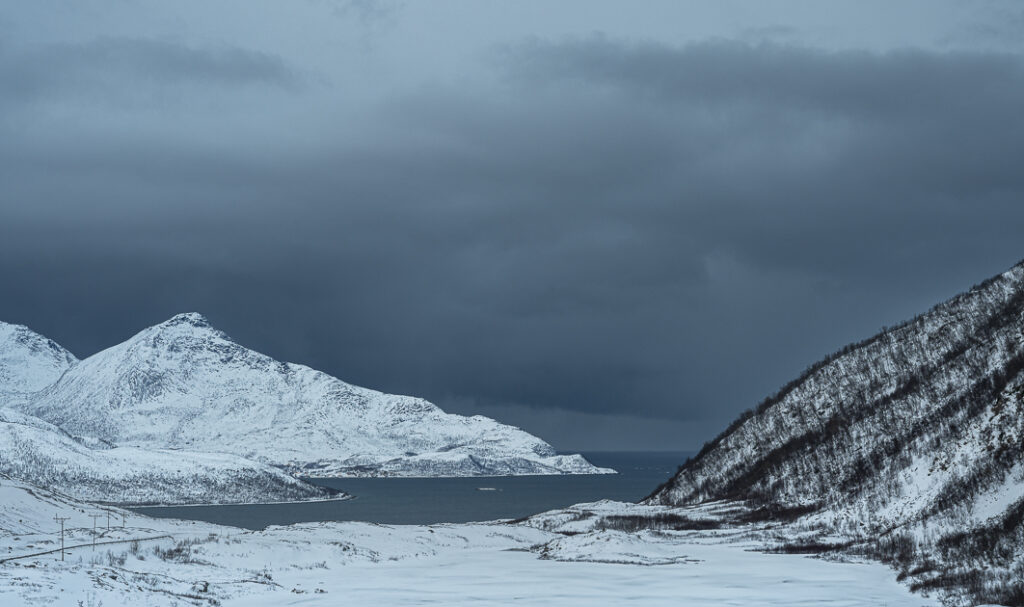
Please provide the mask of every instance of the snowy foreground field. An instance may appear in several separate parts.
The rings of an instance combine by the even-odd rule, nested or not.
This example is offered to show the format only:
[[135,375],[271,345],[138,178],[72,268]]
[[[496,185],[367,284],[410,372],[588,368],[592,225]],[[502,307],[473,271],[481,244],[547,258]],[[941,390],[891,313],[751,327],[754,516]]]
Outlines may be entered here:
[[[767,554],[749,530],[627,532],[608,529],[582,530],[587,526],[580,509],[615,516],[668,511],[661,508],[602,502],[544,514],[516,524],[499,523],[422,526],[386,526],[362,523],[316,523],[249,532],[204,523],[158,520],[111,508],[111,529],[107,531],[107,510],[42,492],[17,482],[5,481],[0,488],[0,558],[49,550],[60,546],[54,516],[68,517],[66,545],[88,545],[68,550],[63,564],[57,553],[0,563],[0,605],[105,605],[455,605],[470,604],[577,605],[865,605],[916,606],[937,604],[909,592],[890,569],[878,564],[827,561],[799,555]],[[90,546],[94,513],[100,530],[97,543],[145,537],[140,542]]]

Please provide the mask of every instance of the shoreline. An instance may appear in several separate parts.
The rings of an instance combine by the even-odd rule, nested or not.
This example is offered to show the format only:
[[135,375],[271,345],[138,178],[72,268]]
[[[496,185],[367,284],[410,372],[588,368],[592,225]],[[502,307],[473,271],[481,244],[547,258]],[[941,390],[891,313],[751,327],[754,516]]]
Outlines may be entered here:
[[105,502],[93,502],[93,503],[130,510],[135,510],[155,508],[180,508],[203,507],[230,506],[248,506],[271,505],[280,505],[314,503],[337,501],[347,501],[357,499],[354,495],[346,494],[342,497],[335,496],[327,498],[321,498],[305,500],[292,500],[265,502],[243,502],[221,503],[183,504],[162,504],[128,505]]
[[604,468],[607,472],[556,473],[537,473],[493,475],[376,475],[354,476],[310,476],[300,475],[295,477],[303,480],[340,479],[464,479],[471,479],[475,478],[483,479],[527,477],[554,477],[577,476],[595,476],[618,475],[619,471],[609,468]]

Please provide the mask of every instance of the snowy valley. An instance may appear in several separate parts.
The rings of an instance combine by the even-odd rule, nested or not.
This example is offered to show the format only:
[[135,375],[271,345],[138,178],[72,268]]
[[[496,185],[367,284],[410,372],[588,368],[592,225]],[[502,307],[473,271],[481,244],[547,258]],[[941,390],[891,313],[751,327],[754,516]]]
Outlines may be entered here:
[[[876,605],[919,607],[938,604],[910,593],[885,566],[864,562],[828,562],[799,555],[768,554],[758,550],[763,545],[748,530],[629,532],[595,528],[606,518],[667,509],[608,502],[581,505],[570,510],[546,513],[521,523],[496,522],[458,525],[394,526],[359,523],[308,523],[253,532],[201,523],[152,519],[118,509],[103,509],[0,478],[0,603],[7,605],[239,605],[477,605],[481,604],[566,605],[620,604],[713,606],[728,602],[767,607],[804,603],[870,607]],[[60,538],[54,516],[66,517],[66,560],[59,560]],[[26,559],[8,560],[11,556],[56,551]]]
[[[0,561],[0,601],[43,606],[66,598],[86,604],[224,605],[335,604],[338,598],[392,604],[552,604],[637,601],[646,605],[793,604],[880,605],[1024,605],[1024,263],[913,319],[829,356],[736,421],[639,505],[609,501],[581,504],[520,519],[466,524],[392,526],[366,523],[308,523],[250,531],[204,523],[154,519],[84,501],[208,500],[210,491],[244,500],[269,489],[301,500],[327,497],[283,472],[407,474],[559,473],[597,471],[580,457],[556,456],[543,441],[490,419],[449,416],[425,401],[359,389],[307,368],[274,361],[237,345],[197,315],[180,316],[78,363],[47,346],[35,373],[54,382],[33,394],[20,386],[8,403],[24,413],[0,409]],[[70,517],[66,561],[60,562],[55,517]],[[107,514],[123,522],[93,536],[86,516]],[[180,495],[180,485],[198,487],[202,494]]]

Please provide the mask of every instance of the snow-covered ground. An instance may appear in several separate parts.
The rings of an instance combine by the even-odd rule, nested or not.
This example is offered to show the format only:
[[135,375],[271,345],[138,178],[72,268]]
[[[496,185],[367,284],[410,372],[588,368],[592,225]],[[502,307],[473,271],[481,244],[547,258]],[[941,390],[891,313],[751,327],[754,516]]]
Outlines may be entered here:
[[[326,591],[320,600],[282,599],[279,592],[262,592],[224,602],[229,605],[338,604],[339,600],[355,605],[478,605],[482,604],[553,605],[664,605],[681,606],[760,605],[915,606],[935,604],[909,593],[886,568],[871,564],[840,564],[791,555],[769,555],[749,551],[738,545],[710,545],[681,541],[675,544],[675,552],[686,555],[687,561],[672,565],[650,566],[540,560],[532,553],[519,551],[498,546],[454,547],[431,556],[407,557],[376,563],[362,561],[326,570],[290,570],[274,577],[283,586],[315,593],[317,588]],[[462,526],[450,531],[470,537],[481,529]]]
[[[294,525],[252,532],[200,523],[156,519],[112,509],[112,529],[106,530],[106,510],[51,494],[12,480],[0,484],[0,557],[48,550],[59,544],[54,516],[69,516],[67,546],[92,542],[93,514],[99,514],[99,542],[144,537],[138,544],[124,543],[70,549],[63,563],[56,554],[0,563],[0,605],[224,605],[505,605],[756,605],[917,606],[938,604],[909,592],[888,568],[877,564],[828,561],[796,555],[768,554],[754,550],[760,546],[745,530],[629,533],[604,529],[567,535],[563,530],[579,522],[583,511],[604,515],[665,514],[666,509],[605,502],[547,514],[519,524],[495,523],[424,526],[389,526],[364,523],[325,523]],[[693,516],[714,517],[713,508]]]

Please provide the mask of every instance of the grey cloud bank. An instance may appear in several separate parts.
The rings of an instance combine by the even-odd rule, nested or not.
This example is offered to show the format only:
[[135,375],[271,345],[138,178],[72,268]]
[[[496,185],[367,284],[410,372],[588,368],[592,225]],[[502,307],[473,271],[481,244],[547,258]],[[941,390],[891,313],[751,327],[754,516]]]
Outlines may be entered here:
[[[1024,57],[1012,45],[948,48],[949,32],[963,31],[959,21],[934,30],[935,45],[907,49],[866,40],[862,48],[824,48],[794,37],[814,29],[783,7],[760,30],[786,33],[784,43],[749,42],[740,29],[697,32],[692,40],[637,36],[628,5],[600,4],[601,10],[622,15],[623,31],[577,31],[554,10],[534,30],[499,26],[467,35],[421,7],[389,5],[383,14],[312,3],[262,27],[274,34],[263,47],[252,14],[242,32],[223,15],[223,37],[182,26],[125,36],[111,22],[63,23],[68,41],[34,41],[21,32],[0,52],[0,254],[0,319],[30,325],[83,357],[183,310],[199,310],[243,344],[375,388],[424,396],[455,412],[489,414],[520,424],[566,449],[696,448],[734,417],[826,353],[918,312],[1023,258],[1024,174],[1018,168],[1024,152]],[[379,39],[331,59],[314,50],[343,48],[367,26]],[[417,41],[448,38],[432,65]],[[467,23],[481,23],[480,9],[464,7]],[[3,23],[30,20],[8,7]],[[258,3],[252,12],[263,19],[274,10]]]

